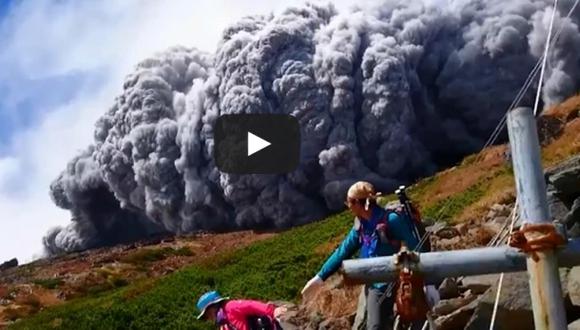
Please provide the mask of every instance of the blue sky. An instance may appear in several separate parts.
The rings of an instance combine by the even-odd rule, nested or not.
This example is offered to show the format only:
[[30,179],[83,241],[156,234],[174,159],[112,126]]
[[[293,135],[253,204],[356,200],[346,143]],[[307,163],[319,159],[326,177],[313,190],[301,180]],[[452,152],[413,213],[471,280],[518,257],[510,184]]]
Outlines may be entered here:
[[12,0],[0,0],[0,22],[5,15],[6,15],[10,8],[16,1]]
[[[8,149],[11,144],[11,140],[19,129],[32,126],[38,123],[46,109],[51,109],[71,99],[75,98],[79,86],[98,86],[103,82],[104,76],[98,71],[93,72],[72,72],[64,74],[45,77],[37,79],[31,79],[24,76],[19,77],[20,80],[16,83],[12,81],[8,83],[4,80],[0,80],[0,155],[6,154],[12,151]],[[18,90],[14,90],[15,86],[21,86],[23,85],[27,86],[25,94]]]
[[[6,87],[0,82],[0,156],[3,152],[6,144],[5,142],[11,134],[11,129],[12,125],[8,123],[9,117],[8,119],[6,113],[5,115],[7,105],[4,104],[3,100],[6,96],[7,92],[5,90]],[[10,9],[15,1],[13,0],[0,0],[0,26],[1,26]]]
[[[92,142],[94,123],[112,104],[116,95],[120,94],[124,77],[133,70],[135,64],[157,52],[175,45],[193,46],[213,53],[223,29],[244,15],[276,12],[304,0],[273,1],[269,0],[104,0],[92,1],[70,0],[0,0],[0,262],[16,256],[22,261],[29,261],[42,251],[42,237],[50,227],[68,224],[71,214],[56,207],[49,198],[49,185],[65,167],[68,161]],[[361,1],[347,0],[333,0],[339,9]]]

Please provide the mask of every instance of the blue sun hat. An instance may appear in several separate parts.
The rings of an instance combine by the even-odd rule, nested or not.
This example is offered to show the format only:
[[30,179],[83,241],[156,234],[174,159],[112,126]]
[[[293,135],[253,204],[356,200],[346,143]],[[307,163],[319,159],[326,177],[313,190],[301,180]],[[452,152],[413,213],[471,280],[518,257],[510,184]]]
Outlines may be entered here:
[[221,297],[221,295],[216,291],[211,291],[202,295],[199,299],[197,303],[197,307],[200,311],[200,313],[197,317],[198,320],[203,318],[208,307],[210,307],[213,305],[218,303],[229,299],[229,297]]

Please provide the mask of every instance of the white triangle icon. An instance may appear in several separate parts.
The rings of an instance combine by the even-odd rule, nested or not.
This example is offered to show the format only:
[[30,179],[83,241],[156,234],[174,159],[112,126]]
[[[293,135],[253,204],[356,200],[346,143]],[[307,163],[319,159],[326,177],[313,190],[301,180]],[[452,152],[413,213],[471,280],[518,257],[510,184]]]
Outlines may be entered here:
[[247,156],[249,156],[271,145],[271,143],[257,136],[250,132],[248,132],[247,137]]

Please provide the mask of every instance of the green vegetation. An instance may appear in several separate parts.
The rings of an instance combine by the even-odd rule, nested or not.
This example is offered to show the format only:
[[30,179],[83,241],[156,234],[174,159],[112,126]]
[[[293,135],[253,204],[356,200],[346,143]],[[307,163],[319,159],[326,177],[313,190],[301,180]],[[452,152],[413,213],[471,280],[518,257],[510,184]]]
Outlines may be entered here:
[[127,280],[121,277],[117,277],[113,276],[108,279],[108,283],[114,288],[122,287],[128,285],[129,283]]
[[[196,265],[159,279],[147,279],[124,286],[126,282],[115,285],[109,280],[106,286],[98,290],[99,294],[71,301],[60,306],[50,308],[28,319],[23,320],[13,325],[13,329],[45,329],[47,324],[63,329],[90,329],[94,328],[117,329],[211,329],[210,325],[195,320],[195,300],[204,292],[211,289],[219,289],[222,293],[236,297],[245,297],[269,300],[296,300],[302,286],[316,271],[326,256],[325,252],[332,246],[328,243],[345,234],[352,224],[352,217],[347,211],[322,221],[287,231],[267,240],[256,243],[246,248],[206,259]],[[425,218],[434,217],[441,212],[441,219],[449,220],[483,196],[490,177],[462,192],[428,206],[423,211]],[[164,259],[171,255],[187,255],[191,250],[163,248],[140,250],[124,258],[122,261],[143,266],[152,261]],[[437,183],[437,178],[426,178],[410,189],[411,196],[424,192]],[[389,195],[382,198],[382,203],[396,199],[396,195]]]
[[86,284],[83,288],[78,290],[81,294],[80,295],[84,297],[89,296],[97,296],[107,292],[114,289],[123,287],[129,285],[129,281],[119,274],[110,272],[101,271],[100,274],[104,280],[96,283]]
[[[446,198],[425,207],[421,210],[424,219],[435,220],[449,222],[456,222],[458,218],[465,210],[474,205],[485,197],[498,197],[499,193],[506,183],[511,186],[513,178],[513,169],[511,164],[506,164],[499,168],[490,169],[488,174],[481,178],[473,185]],[[511,201],[498,201],[496,202],[513,202]],[[429,183],[433,184],[434,180],[430,180]],[[503,183],[498,186],[497,183]]]
[[389,203],[398,200],[398,196],[394,193],[391,194],[379,197],[378,200],[378,204],[384,206]]
[[424,195],[434,186],[438,183],[438,178],[437,175],[422,179],[408,189],[408,193],[409,197],[413,200],[418,200]]
[[478,184],[468,188],[465,191],[439,201],[434,204],[424,209],[422,214],[425,219],[432,219],[442,221],[450,222],[466,208],[470,205],[476,202],[485,195],[485,189],[484,184]]
[[194,266],[156,280],[147,279],[94,297],[77,299],[56,307],[50,308],[22,321],[16,323],[10,328],[17,329],[45,329],[49,327],[65,329],[212,329],[209,325],[196,320],[195,300],[206,290],[217,288],[225,294],[235,297],[248,297],[269,300],[296,300],[302,286],[316,271],[326,256],[316,251],[318,247],[338,236],[345,234],[352,224],[352,218],[348,213],[344,212],[326,220],[290,230],[271,239],[259,242],[247,248],[221,255],[201,265]]
[[[197,264],[162,278],[154,279],[148,278],[130,284],[113,271],[103,275],[108,277],[104,286],[87,290],[94,294],[46,310],[12,325],[11,329],[43,329],[50,328],[73,329],[212,329],[211,325],[196,321],[195,301],[205,290],[216,289],[233,297],[244,297],[268,300],[296,300],[302,286],[318,268],[328,252],[352,225],[352,218],[346,211],[322,221],[287,231],[267,240],[256,243],[246,248],[205,259]],[[457,168],[461,175],[472,174],[471,180],[462,181],[457,172],[450,171],[421,180],[409,189],[409,196],[418,203],[425,219],[432,218],[449,221],[461,217],[476,218],[485,212],[485,206],[498,202],[513,202],[513,195],[508,192],[513,183],[513,169],[508,165],[482,165],[477,162],[477,155],[470,155]],[[571,154],[580,152],[577,140],[580,125],[578,121],[568,126],[563,136],[544,150],[544,160],[550,163],[562,160]],[[139,250],[121,260],[139,269],[146,269],[152,261],[162,260],[173,255],[192,255],[192,251],[185,247],[176,250],[169,248]],[[38,284],[46,287],[59,286],[58,282],[40,280]],[[397,199],[395,194],[382,197],[381,204]],[[445,190],[446,194],[441,195],[442,187],[452,187],[453,191]],[[14,310],[15,319],[19,317],[18,311]]]
[[138,250],[133,253],[122,258],[121,261],[126,263],[137,264],[147,263],[161,260],[165,259],[170,256],[192,256],[193,254],[191,250],[187,247],[182,247],[178,249],[174,249],[170,247],[160,248],[150,248]]
[[54,289],[58,287],[63,284],[63,283],[62,279],[58,278],[51,278],[47,279],[37,279],[32,282],[37,285],[38,285],[47,289]]

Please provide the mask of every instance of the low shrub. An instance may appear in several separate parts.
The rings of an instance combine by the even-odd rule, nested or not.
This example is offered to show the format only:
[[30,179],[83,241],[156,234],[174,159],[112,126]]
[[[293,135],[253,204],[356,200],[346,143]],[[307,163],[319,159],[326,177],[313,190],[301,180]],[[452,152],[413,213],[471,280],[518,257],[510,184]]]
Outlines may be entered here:
[[50,278],[46,279],[37,279],[33,281],[33,283],[47,289],[55,289],[62,285],[63,284],[63,280],[59,278]]

